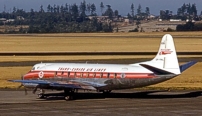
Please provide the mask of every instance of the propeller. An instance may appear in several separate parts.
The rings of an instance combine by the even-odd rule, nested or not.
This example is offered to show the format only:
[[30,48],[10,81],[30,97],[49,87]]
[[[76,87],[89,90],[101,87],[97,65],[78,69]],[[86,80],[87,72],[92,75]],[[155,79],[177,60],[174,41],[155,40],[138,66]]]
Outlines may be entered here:
[[[19,88],[24,87],[25,94],[26,96],[27,94],[27,90],[25,86],[24,86],[22,82],[19,87],[18,85],[18,88],[16,89],[21,89]],[[23,74],[21,77],[21,80],[24,80]]]

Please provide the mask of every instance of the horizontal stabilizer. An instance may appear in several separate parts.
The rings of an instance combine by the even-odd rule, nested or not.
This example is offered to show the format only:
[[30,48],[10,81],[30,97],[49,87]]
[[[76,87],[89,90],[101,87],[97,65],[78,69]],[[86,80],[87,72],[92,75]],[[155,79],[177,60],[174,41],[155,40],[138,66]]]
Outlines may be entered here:
[[180,66],[180,71],[182,72],[189,68],[190,67],[197,63],[196,61],[191,61],[187,63]]
[[173,73],[160,69],[157,68],[149,65],[147,64],[138,64],[149,70],[158,75],[164,75],[169,74],[173,74]]

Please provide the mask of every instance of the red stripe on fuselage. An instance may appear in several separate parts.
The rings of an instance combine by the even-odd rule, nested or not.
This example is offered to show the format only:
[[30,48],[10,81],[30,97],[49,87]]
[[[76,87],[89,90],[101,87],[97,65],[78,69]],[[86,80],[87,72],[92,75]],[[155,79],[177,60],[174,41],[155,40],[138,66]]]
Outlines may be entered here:
[[[155,75],[151,73],[127,73],[115,72],[117,73],[113,72],[75,72],[59,71],[43,71],[43,78],[51,78],[55,77],[72,78],[132,78],[130,79],[135,78],[151,78],[155,77]],[[24,79],[34,79],[39,78],[39,73],[42,72],[42,71],[32,71],[28,72],[28,73],[24,75]]]

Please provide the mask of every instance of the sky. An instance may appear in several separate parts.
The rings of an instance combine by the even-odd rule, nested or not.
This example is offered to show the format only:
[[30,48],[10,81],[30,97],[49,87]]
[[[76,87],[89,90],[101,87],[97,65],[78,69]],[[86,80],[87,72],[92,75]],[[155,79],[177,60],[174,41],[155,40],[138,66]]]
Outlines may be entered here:
[[[138,5],[141,4],[143,12],[144,10],[145,12],[145,8],[148,7],[150,8],[150,13],[155,15],[159,15],[159,11],[162,10],[169,10],[173,11],[174,14],[177,14],[177,9],[181,7],[183,4],[184,3],[196,4],[198,12],[198,14],[200,14],[202,10],[202,0],[85,0],[87,4],[88,3],[94,3],[96,6],[98,15],[101,14],[100,7],[99,7],[101,2],[103,2],[105,6],[106,5],[111,5],[112,9],[114,10],[118,10],[120,15],[124,16],[131,12],[131,11],[130,7],[132,3],[135,5],[135,9],[137,9]],[[77,5],[81,5],[79,4],[84,0],[0,0],[0,11],[1,13],[4,9],[4,5],[5,7],[7,12],[13,11],[12,10],[14,6],[20,9],[24,9],[26,11],[30,11],[31,8],[35,10],[39,10],[40,6],[43,5],[45,10],[49,4],[53,6],[55,4],[57,5],[72,4],[76,3]]]

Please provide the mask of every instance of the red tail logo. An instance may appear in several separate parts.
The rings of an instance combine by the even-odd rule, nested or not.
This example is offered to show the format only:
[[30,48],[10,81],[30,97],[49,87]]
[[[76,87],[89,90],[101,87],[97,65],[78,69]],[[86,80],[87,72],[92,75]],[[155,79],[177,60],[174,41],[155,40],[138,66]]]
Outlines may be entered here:
[[160,50],[159,55],[163,55],[170,54],[174,51],[172,51],[169,49],[161,49],[161,52]]

